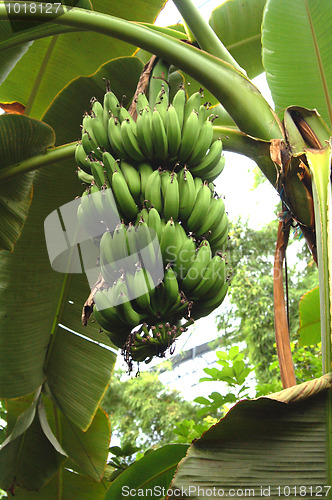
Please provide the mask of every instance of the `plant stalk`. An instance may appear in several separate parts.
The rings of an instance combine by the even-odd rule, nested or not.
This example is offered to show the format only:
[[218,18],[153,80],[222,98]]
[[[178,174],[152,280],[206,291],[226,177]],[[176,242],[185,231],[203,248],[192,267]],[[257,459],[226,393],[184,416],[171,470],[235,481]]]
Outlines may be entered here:
[[49,149],[44,153],[27,159],[15,165],[4,168],[0,170],[0,182],[7,180],[21,174],[36,170],[45,166],[65,160],[74,158],[76,145],[77,143],[75,142],[56,147],[56,148]]
[[323,374],[332,372],[332,354],[331,350],[332,320],[332,253],[332,209],[331,186],[330,174],[331,158],[331,143],[322,150],[312,149],[305,150],[310,170],[312,180],[317,247],[318,265],[319,274],[320,308]]
[[229,63],[244,74],[246,74],[244,70],[242,69],[223,44],[207,21],[202,16],[198,8],[193,4],[192,0],[173,0],[173,2],[176,6],[190,30],[193,34],[201,49]]
[[[164,34],[138,24],[96,12],[88,11],[83,9],[62,7],[60,13],[52,19],[52,23],[93,31],[117,38],[132,44],[137,45],[165,60],[186,72],[201,83],[205,87],[220,101],[242,131],[252,136],[267,140],[278,137],[282,137],[282,130],[279,120],[258,90],[242,73],[229,64],[207,53]],[[17,14],[12,13],[11,17],[16,20],[28,20],[32,18],[36,21],[50,20],[50,15],[45,13],[45,9],[32,15],[24,14],[23,9]],[[7,19],[7,10],[5,4],[0,4],[0,19]],[[42,6],[47,4],[37,4]]]
[[277,172],[270,155],[270,142],[258,139],[250,136],[232,127],[213,126],[213,141],[214,141],[220,138],[223,144],[223,150],[244,155],[256,162],[263,173],[273,186],[276,187]]

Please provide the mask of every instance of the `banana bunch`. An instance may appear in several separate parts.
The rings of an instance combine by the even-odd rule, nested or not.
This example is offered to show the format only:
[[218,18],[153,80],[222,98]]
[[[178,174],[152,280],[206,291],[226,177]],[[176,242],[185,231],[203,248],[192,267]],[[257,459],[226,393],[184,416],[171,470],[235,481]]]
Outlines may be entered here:
[[[159,354],[163,353],[170,345],[182,330],[172,326],[171,335],[167,326],[162,338],[154,325],[169,321],[176,323],[180,321],[184,314],[188,313],[190,303],[179,289],[178,282],[171,266],[166,268],[163,280],[158,283],[154,282],[147,268],[139,267],[132,273],[128,271],[115,280],[109,288],[97,292],[94,298],[94,315],[99,324],[106,332],[117,347],[124,347],[133,329],[139,325],[145,324],[145,334],[149,323],[153,340],[148,345],[157,343]],[[140,343],[137,335],[134,340],[133,345]],[[142,344],[146,344],[148,340],[144,340]]]
[[[144,299],[138,299],[138,306],[143,308],[143,312],[151,315],[150,319],[159,318],[178,310],[183,311],[181,299],[185,298],[189,302],[199,301],[201,305],[207,300],[218,296],[218,292],[227,281],[225,259],[219,250],[213,257],[210,243],[204,238],[199,244],[192,236],[188,236],[182,225],[171,218],[166,224],[154,207],[149,210],[143,209],[137,225],[129,224],[128,227],[123,223],[117,227],[113,233],[105,232],[100,241],[100,266],[102,275],[107,285],[111,287],[122,275],[126,276],[127,289],[126,294],[131,300],[139,296],[140,289],[144,290]],[[154,297],[156,286],[158,291],[157,298]],[[164,276],[164,281],[158,284]]]
[[[146,162],[139,163],[137,170],[125,161],[118,162],[108,153],[103,154],[104,164],[95,160],[92,164],[95,185],[91,186],[86,193],[96,192],[100,189],[100,194],[89,198],[89,204],[82,198],[79,219],[85,229],[89,227],[95,230],[95,225],[91,219],[101,220],[108,229],[112,230],[118,213],[118,217],[128,222],[136,218],[136,223],[142,218],[157,234],[160,241],[162,232],[166,225],[164,221],[181,221],[182,225],[168,223],[166,234],[170,233],[169,239],[176,238],[176,233],[170,229],[176,228],[179,235],[179,241],[186,232],[194,234],[196,238],[205,237],[210,242],[213,251],[224,250],[227,242],[228,220],[223,200],[214,195],[213,187],[199,177],[193,177],[190,171],[185,167],[177,173],[159,169],[153,170],[151,165]],[[145,208],[139,211],[142,205],[151,209]]]
[[151,106],[144,92],[138,95],[136,104],[137,120],[135,121],[125,107],[120,104],[115,94],[108,88],[104,98],[103,105],[95,99],[91,99],[91,108],[90,113],[85,113],[82,123],[82,135],[75,152],[75,158],[79,168],[89,175],[93,174],[91,164],[97,160],[101,161],[104,152],[108,152],[118,160],[124,160],[135,165],[148,160],[152,164],[154,169],[161,165],[170,170],[174,170],[186,165],[193,175],[212,183],[223,170],[225,161],[222,152],[222,140],[213,141],[213,120],[215,116],[209,113],[208,104],[202,105],[202,92],[196,92],[187,99],[184,88],[180,88],[174,97],[172,103],[169,103],[168,93],[163,87],[156,97],[155,103]]
[[77,210],[78,222],[99,246],[99,264],[105,287],[94,295],[94,317],[114,344],[120,348],[129,366],[132,361],[150,361],[153,356],[163,356],[167,349],[172,350],[176,338],[184,332],[193,321],[208,314],[222,303],[228,288],[227,262],[224,253],[228,238],[228,220],[223,200],[215,193],[213,182],[225,167],[221,140],[213,141],[213,117],[207,105],[202,104],[202,92],[197,92],[187,99],[184,88],[180,88],[170,104],[168,90],[157,75],[149,93],[149,100],[144,93],[138,94],[136,102],[137,119],[136,122],[108,87],[102,104],[93,98],[90,111],[83,116],[81,139],[77,145],[75,153],[79,179],[87,186]]
[[[163,357],[166,350],[169,349],[178,337],[187,330],[188,326],[194,322],[189,320],[186,324],[182,325],[176,324],[172,325],[168,322],[154,325],[150,328],[148,327],[147,323],[143,323],[140,329],[131,334],[130,339],[130,353],[133,360],[138,362],[143,361],[147,363],[151,361],[154,356]],[[125,345],[124,351],[127,347]]]

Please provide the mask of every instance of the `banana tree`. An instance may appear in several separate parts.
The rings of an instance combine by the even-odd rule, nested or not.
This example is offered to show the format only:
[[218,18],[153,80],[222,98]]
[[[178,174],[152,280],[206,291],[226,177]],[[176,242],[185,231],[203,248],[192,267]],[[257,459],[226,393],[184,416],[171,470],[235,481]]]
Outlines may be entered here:
[[[197,487],[204,483],[205,491],[223,482],[225,489],[238,486],[271,487],[274,495],[309,496],[331,493],[331,383],[330,198],[330,141],[332,121],[330,59],[329,53],[331,16],[328,2],[272,0],[227,1],[213,12],[209,25],[202,19],[190,0],[173,0],[183,18],[185,29],[160,28],[152,24],[164,3],[159,0],[136,0],[129,3],[81,0],[73,5],[50,4],[0,3],[0,50],[2,54],[0,100],[7,113],[0,117],[1,147],[0,191],[2,218],[0,266],[2,270],[0,352],[0,397],[7,402],[8,436],[0,451],[0,487],[22,498],[64,498],[71,497],[104,498],[117,498],[124,480],[138,487],[142,478],[139,465],[107,487],[105,468],[110,431],[107,419],[98,406],[110,379],[117,348],[95,323],[81,327],[81,308],[90,291],[84,275],[55,272],[50,265],[44,238],[44,219],[80,194],[82,190],[75,174],[74,157],[82,116],[92,96],[102,100],[105,78],[124,105],[130,105],[148,56],[152,53],[178,70],[186,83],[204,88],[212,104],[218,106],[219,119],[214,121],[214,139],[222,138],[223,148],[252,158],[279,194],[285,208],[274,262],[280,307],[283,255],[290,223],[298,224],[320,269],[320,294],[323,379],[263,400],[239,403],[229,415],[190,447],[173,480],[174,489],[197,485],[189,491],[190,498],[202,498],[206,492]],[[177,464],[187,451],[186,447],[160,450],[146,484],[169,485]],[[283,310],[276,317],[277,344],[284,387],[295,384]],[[272,109],[250,79],[265,69],[276,108]],[[218,472],[210,475],[199,465],[207,452],[216,467],[230,463],[226,478]],[[311,465],[304,447],[314,427],[316,477],[311,481]],[[270,418],[274,412],[285,425],[277,437]],[[294,458],[286,468],[284,460],[295,442]],[[242,482],[237,484],[239,459],[245,471]],[[267,456],[275,469],[280,465],[280,473],[272,475]],[[249,471],[256,463],[258,472],[252,476]],[[270,421],[266,433],[260,430]],[[250,422],[250,434],[244,422]]]

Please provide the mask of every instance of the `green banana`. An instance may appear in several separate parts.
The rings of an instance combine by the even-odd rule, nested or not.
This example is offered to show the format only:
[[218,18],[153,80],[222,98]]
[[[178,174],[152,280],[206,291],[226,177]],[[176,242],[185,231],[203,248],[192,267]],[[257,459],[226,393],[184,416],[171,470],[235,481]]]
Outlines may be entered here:
[[148,286],[147,285],[146,275],[147,271],[139,267],[136,272],[134,278],[134,292],[137,303],[140,309],[144,312],[150,315],[154,315],[154,312],[151,306],[151,300]]
[[146,162],[141,162],[137,167],[140,176],[141,188],[140,187],[142,196],[141,197],[141,201],[143,202],[145,198],[146,186],[147,181],[149,177],[153,172],[153,168],[150,164]]
[[202,187],[198,191],[195,204],[193,209],[189,217],[185,223],[188,230],[194,233],[198,229],[200,225],[202,220],[204,220],[208,212],[210,206],[211,198],[211,192],[207,184],[203,183]]
[[182,224],[178,222],[175,223],[177,234],[177,236],[179,248],[187,238],[188,238],[185,230]]
[[136,122],[131,122],[128,120],[124,120],[121,124],[121,137],[123,145],[124,151],[125,149],[127,155],[133,160],[137,162],[144,161],[145,157],[140,148],[136,136],[136,124],[134,129],[133,125]]
[[185,241],[182,244],[177,253],[175,262],[174,263],[173,269],[176,274],[178,281],[181,282],[184,277],[185,277],[187,273],[194,261],[196,256],[196,247],[195,240],[191,237],[187,237]]
[[181,145],[181,139],[182,137],[181,132],[181,128],[179,122],[178,115],[173,105],[170,105],[167,112],[166,126],[168,146],[168,155],[170,159],[176,159],[178,151]]
[[156,257],[155,246],[153,242],[155,236],[154,232],[149,227],[146,222],[140,222],[136,227],[136,232],[137,248],[139,252],[141,260],[141,265],[149,270],[154,268],[156,264]]
[[208,239],[211,244],[215,242],[220,241],[228,231],[228,219],[227,214],[225,211],[222,217],[214,228],[208,236]]
[[190,171],[185,167],[178,173],[179,199],[179,217],[182,221],[186,221],[190,215],[192,211],[195,204],[196,196],[196,192],[194,179]]
[[152,207],[149,211],[149,217],[148,224],[151,229],[154,230],[157,235],[159,241],[160,241],[162,233],[161,219],[158,210],[154,207]]
[[198,319],[201,317],[208,315],[222,303],[227,293],[228,289],[228,282],[226,281],[215,295],[214,297],[209,299],[205,301],[200,301],[194,305],[192,312],[192,316],[194,319]]
[[179,294],[179,288],[177,279],[176,275],[170,265],[168,264],[166,267],[163,281],[165,285],[165,312],[172,307],[177,301]]
[[175,95],[172,102],[172,106],[173,106],[177,114],[179,124],[181,131],[183,126],[184,120],[184,110],[186,102],[186,93],[183,87],[180,87],[180,88]]
[[145,109],[137,116],[136,127],[136,135],[138,144],[147,159],[153,159],[154,155],[154,147],[152,135],[152,127],[151,122],[152,112]]
[[149,213],[148,209],[144,208],[137,214],[136,220],[136,224],[138,224],[140,222],[146,222],[148,225],[149,221]]
[[135,226],[130,222],[127,229],[127,231],[128,251],[129,255],[133,255],[137,254],[138,246],[137,248],[136,230]]
[[145,195],[145,199],[149,201],[158,211],[160,214],[163,207],[161,193],[161,176],[159,170],[155,170],[148,178],[146,182]]
[[105,129],[107,130],[108,122],[111,116],[118,118],[120,109],[120,104],[115,94],[109,89],[108,89],[104,96],[103,107],[103,121]]
[[114,158],[109,152],[105,151],[102,156],[102,160],[104,167],[106,177],[111,187],[113,173],[118,170],[119,165],[118,164],[118,163]]
[[92,124],[93,119],[90,115],[86,113],[83,118],[82,125],[82,138],[85,133],[87,133],[88,134],[89,142],[85,147],[90,148],[88,149],[93,150],[94,155],[98,158],[96,159],[101,159],[102,152],[99,145],[98,141],[95,136],[93,131]]
[[[91,129],[101,151],[106,150],[108,150],[110,146],[108,138],[107,129],[105,129],[102,116],[101,118],[95,115],[91,119]],[[100,102],[98,104],[101,106]]]
[[137,214],[139,210],[130,192],[127,184],[122,174],[118,172],[114,172],[112,179],[112,189],[117,203],[120,208],[122,216],[130,220],[134,218]]
[[121,312],[121,314],[124,318],[126,322],[130,327],[134,327],[142,323],[147,316],[138,312],[134,309],[133,304],[126,295],[122,293],[123,300],[121,302],[118,307]]
[[81,141],[83,147],[86,155],[90,158],[94,158],[99,159],[101,158],[101,151],[95,147],[97,146],[95,145],[94,145],[90,137],[90,135],[82,130],[82,134]]
[[191,292],[198,284],[201,280],[206,268],[210,262],[211,256],[211,251],[210,244],[205,239],[197,250],[195,259],[181,283],[181,288],[186,292]]
[[99,101],[94,97],[93,96],[90,100],[91,106],[91,116],[95,116],[101,120],[103,120],[103,107]]
[[[161,59],[157,59],[156,63],[155,63],[151,73],[149,84],[149,103],[151,108],[154,109],[156,102],[158,102],[158,96],[161,90],[164,86],[168,84],[169,64],[165,61]],[[168,93],[168,87],[166,90]]]
[[126,329],[127,334],[124,332],[123,334],[111,332],[107,332],[107,334],[110,339],[115,346],[121,349],[123,349],[127,340],[127,338],[130,332],[129,332],[127,328]]
[[91,172],[93,176],[95,184],[98,186],[99,190],[101,190],[103,186],[104,186],[106,182],[104,170],[104,164],[99,161],[92,161],[90,167],[91,165]]
[[123,174],[128,185],[130,191],[132,195],[135,200],[139,200],[141,192],[141,181],[139,173],[137,169],[130,164],[124,161],[121,161],[120,168]]
[[89,185],[93,181],[94,177],[91,175],[87,173],[79,167],[78,166],[77,174],[79,179],[84,183]]
[[137,116],[138,116],[140,112],[147,108],[148,110],[150,109],[149,102],[147,98],[145,93],[142,92],[138,94],[136,100],[136,108]]
[[222,198],[215,199],[217,198],[212,197],[210,201],[210,205],[208,211],[206,215],[202,220],[200,225],[195,232],[196,236],[201,236],[206,233],[213,231],[223,216],[225,212],[225,206]]
[[212,142],[213,136],[213,126],[211,121],[205,120],[201,126],[198,136],[191,153],[187,161],[188,165],[194,165],[202,161],[210,147]]
[[208,182],[212,182],[220,175],[224,168],[225,164],[225,157],[222,155],[219,161],[215,167],[207,174],[205,174],[205,178],[207,181]]
[[199,177],[195,177],[194,180],[195,188],[195,190],[196,198],[199,191],[203,185],[203,180]]
[[163,200],[165,199],[167,183],[169,179],[172,174],[169,170],[163,170],[160,175],[161,177],[161,189]]
[[179,243],[176,237],[177,233],[175,223],[172,218],[166,223],[166,224],[161,237],[160,244],[160,248],[162,257],[165,264],[175,261]]
[[91,175],[91,169],[90,164],[91,166],[91,160],[89,160],[82,144],[78,143],[76,146],[75,151],[75,161],[78,166],[87,174]]
[[111,116],[108,122],[108,137],[110,145],[112,152],[116,159],[122,159],[126,160],[130,158],[129,157],[123,145],[122,139],[121,128],[121,124],[118,118]]
[[227,228],[223,236],[221,236],[218,240],[211,242],[211,248],[214,253],[218,251],[225,251],[228,241],[228,226],[227,224]]
[[211,259],[202,276],[200,281],[196,287],[192,290],[191,294],[199,299],[203,298],[203,300],[213,287],[217,279],[220,282],[224,283],[226,279],[225,268],[225,260],[221,256],[217,254]]
[[95,305],[97,310],[107,324],[108,326],[107,330],[112,330],[117,332],[122,331],[124,332],[128,330],[127,325],[123,322],[119,316],[115,307],[111,305],[109,300],[107,290],[102,290],[104,291],[99,291],[95,294],[94,299]]
[[84,210],[80,204],[77,209],[77,218],[80,225],[90,236],[95,234],[95,231],[96,227],[94,218],[91,214],[89,209],[89,211]]
[[189,117],[184,122],[182,134],[181,144],[177,154],[178,161],[185,162],[187,161],[192,152],[198,137],[200,130],[200,126],[199,124],[197,112],[193,110]]
[[127,268],[126,262],[128,255],[127,229],[126,225],[124,223],[120,223],[116,228],[113,233],[112,242],[112,252],[116,263],[117,267],[126,270]]
[[178,218],[179,210],[179,190],[177,177],[175,173],[172,173],[169,177],[167,182],[164,203],[164,216],[167,221],[172,217],[175,222]]
[[152,136],[154,147],[154,158],[158,160],[166,160],[168,155],[168,143],[167,136],[164,124],[160,114],[157,110],[153,110],[151,123],[152,127]]
[[199,122],[201,126],[206,120],[207,122],[210,113],[209,110],[209,103],[205,103],[205,104],[200,105],[198,112],[199,118]]
[[209,174],[216,166],[219,162],[222,156],[222,140],[218,140],[213,142],[211,146],[209,151],[203,159],[202,161],[194,165],[190,165],[190,169],[193,175],[200,177],[205,178],[204,176]]
[[133,118],[129,112],[125,107],[121,105],[120,108],[119,114],[119,118],[121,123],[124,121],[129,121],[129,123],[133,124],[135,128],[135,122]]
[[202,99],[202,93],[200,92],[196,92],[190,96],[186,102],[184,109],[184,119],[183,121],[184,125],[194,110],[197,114],[200,108]]
[[165,90],[165,85],[163,84],[161,89],[158,95],[157,96],[155,104],[155,108],[159,113],[163,121],[165,127],[166,127],[167,119],[167,111],[169,103],[168,96],[168,91]]
[[119,215],[116,203],[114,197],[112,189],[104,189],[102,193],[102,201],[104,209],[103,215],[103,219],[107,227],[112,232],[118,224],[120,219],[119,220]]

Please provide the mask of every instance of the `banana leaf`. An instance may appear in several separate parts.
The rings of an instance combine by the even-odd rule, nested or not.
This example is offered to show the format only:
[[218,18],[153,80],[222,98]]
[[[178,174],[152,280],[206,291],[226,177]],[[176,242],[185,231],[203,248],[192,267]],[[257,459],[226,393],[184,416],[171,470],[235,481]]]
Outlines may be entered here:
[[215,497],[231,496],[236,499],[248,496],[276,498],[286,496],[291,499],[296,499],[302,494],[311,499],[320,494],[328,498],[331,493],[331,440],[329,424],[332,390],[332,373],[319,378],[263,398],[241,401],[234,406],[219,423],[213,426],[191,445],[186,456],[180,463],[171,485],[174,493],[168,498],[177,498],[176,494],[180,491],[187,498],[196,500],[206,498],[215,487]]
[[[14,115],[2,115],[0,118],[0,161],[1,169],[20,162],[25,159],[45,152],[46,148],[53,146],[55,138],[53,130],[44,123],[24,116]],[[1,183],[0,190],[0,250],[6,250],[12,252],[15,244],[22,230],[30,206],[32,195],[32,184],[34,173],[28,173],[22,175],[17,179]]]
[[[54,97],[72,80],[81,75],[89,75],[97,70],[102,64],[111,59],[118,57],[132,54],[135,50],[135,46],[95,33],[89,33],[73,32],[38,40],[36,40],[16,65],[1,86],[0,91],[0,102],[18,101],[27,106],[27,112],[30,116],[40,118]],[[97,11],[123,18],[138,21],[153,22],[164,4],[163,0],[126,0],[122,1],[116,0],[110,2],[106,0],[92,1],[92,8]],[[11,35],[8,21],[0,21],[0,31],[8,32],[8,39]],[[31,27],[35,26],[32,21]],[[30,68],[34,68],[33,73]]]
[[302,296],[299,307],[300,325],[299,331],[300,339],[300,344],[304,346],[308,346],[316,344],[321,341],[321,327],[320,320],[319,297],[319,287],[317,287]]
[[264,71],[262,63],[261,52],[262,48],[261,41],[261,24],[266,0],[229,0],[216,7],[213,11],[210,18],[209,23],[217,35],[233,57],[246,72],[249,78],[253,78]]
[[331,51],[332,35],[330,27],[332,22],[332,14],[330,0],[322,0],[318,3],[314,0],[295,0],[291,2],[287,0],[268,0],[263,19],[262,31],[263,63],[266,70],[267,79],[277,111],[281,111],[291,105],[299,105],[310,109],[316,108],[328,125],[332,125],[332,56]]

